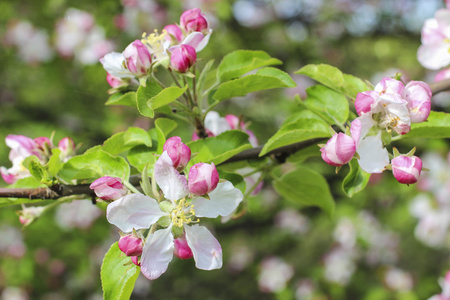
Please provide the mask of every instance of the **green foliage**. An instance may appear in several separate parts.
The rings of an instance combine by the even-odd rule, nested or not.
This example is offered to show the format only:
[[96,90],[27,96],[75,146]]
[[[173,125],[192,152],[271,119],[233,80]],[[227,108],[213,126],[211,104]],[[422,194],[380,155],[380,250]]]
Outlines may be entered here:
[[141,85],[138,89],[137,94],[137,104],[139,112],[143,115],[152,118],[154,117],[154,111],[159,108],[171,103],[181,96],[186,90],[188,86],[182,88],[174,86],[163,89],[155,82],[153,81],[148,83],[145,87]]
[[280,60],[270,57],[266,52],[262,51],[240,50],[236,50],[226,55],[221,62],[217,70],[217,75],[219,82],[224,82],[241,76],[255,69],[267,66],[274,65],[278,65],[283,63]]
[[65,182],[71,182],[74,180],[87,180],[91,181],[99,178],[105,176],[119,177],[127,181],[130,174],[130,168],[128,163],[122,157],[114,156],[102,150],[98,150],[73,157],[66,162],[58,174]]
[[310,64],[303,67],[295,73],[305,75],[313,79],[330,88],[342,93],[348,97],[354,99],[359,92],[366,91],[370,89],[364,81],[354,76],[342,73],[338,68],[325,64],[314,65]]
[[117,242],[110,247],[103,260],[101,268],[101,279],[104,299],[125,300],[129,300],[135,284],[140,272],[140,268],[131,262],[131,258],[125,255],[119,248]]
[[244,150],[252,148],[252,147],[248,140],[248,135],[241,131],[231,130],[223,133],[217,136],[204,139],[200,139],[186,144],[190,147],[192,154],[196,154],[191,160],[188,166],[189,167],[199,162],[220,164],[228,159]]
[[244,96],[248,93],[267,89],[287,87],[296,87],[295,83],[288,74],[278,69],[272,68],[264,68],[259,70],[254,74],[226,82],[220,85],[215,93],[214,92],[213,98],[219,101],[238,96]]
[[450,114],[443,112],[439,112],[431,111],[427,121],[420,123],[413,123],[411,126],[411,130],[407,134],[403,135],[397,137],[397,139],[418,138],[450,138]]
[[151,134],[153,139],[154,137],[157,141],[157,151],[159,154],[163,152],[163,147],[166,140],[166,137],[177,127],[177,123],[174,121],[169,119],[163,118],[158,118],[155,122],[155,128],[151,130]]
[[335,204],[326,179],[320,174],[309,168],[301,167],[285,174],[280,178],[274,176],[274,187],[279,194],[295,205],[300,207],[303,206],[316,206],[322,208],[330,217],[333,213],[335,208]]
[[220,179],[224,179],[230,181],[233,185],[234,187],[239,189],[243,194],[245,194],[246,188],[246,182],[245,182],[243,177],[240,174],[227,172],[219,169],[219,171],[218,169]]
[[350,171],[344,179],[342,183],[342,188],[345,194],[350,197],[363,190],[366,186],[370,178],[370,174],[361,169],[357,160],[353,158],[349,163]]
[[128,92],[124,93],[120,92],[115,93],[110,96],[105,104],[106,105],[122,105],[127,106],[136,107],[136,92],[132,91],[134,92]]
[[275,149],[284,146],[311,139],[317,138],[328,137],[330,136],[329,125],[326,123],[319,117],[310,111],[305,110],[298,113],[294,114],[282,124],[280,128],[267,142],[264,146],[260,154],[262,156]]
[[103,151],[104,151],[112,155],[116,155],[132,148],[139,145],[144,145],[148,147],[152,147],[152,142],[150,137],[148,133],[143,129],[134,127],[130,127],[126,131],[115,134],[104,142],[103,147]]

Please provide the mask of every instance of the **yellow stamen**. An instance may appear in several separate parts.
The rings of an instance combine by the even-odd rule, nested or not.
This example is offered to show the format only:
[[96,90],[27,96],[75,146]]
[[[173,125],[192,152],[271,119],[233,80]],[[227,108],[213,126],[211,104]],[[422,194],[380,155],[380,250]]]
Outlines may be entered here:
[[186,202],[185,198],[184,198],[179,201],[177,205],[172,211],[171,215],[174,226],[182,227],[184,225],[182,224],[187,224],[195,222],[195,223],[199,221],[197,218],[197,221],[193,221],[192,218],[195,214],[194,205],[187,203]]

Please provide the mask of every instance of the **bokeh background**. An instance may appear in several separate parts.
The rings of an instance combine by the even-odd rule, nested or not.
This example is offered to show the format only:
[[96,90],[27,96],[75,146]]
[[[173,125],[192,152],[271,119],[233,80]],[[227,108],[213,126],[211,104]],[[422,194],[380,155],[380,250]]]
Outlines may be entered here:
[[[218,61],[229,52],[239,49],[263,50],[284,62],[281,68],[292,75],[298,84],[296,88],[258,93],[224,102],[216,109],[221,115],[245,113],[244,117],[262,145],[274,133],[290,112],[298,110],[293,95],[306,96],[305,89],[315,82],[292,73],[308,63],[326,63],[376,84],[383,77],[401,72],[404,80],[421,80],[432,82],[436,72],[428,71],[417,62],[416,55],[420,42],[420,31],[424,21],[445,5],[442,0],[334,0],[221,0],[185,1],[127,0],[77,1],[57,0],[25,1],[3,0],[0,4],[0,107],[0,142],[10,133],[32,137],[55,135],[54,142],[68,135],[78,144],[80,153],[130,126],[152,129],[152,121],[139,115],[135,108],[104,105],[108,97],[106,75],[98,59],[111,50],[122,51],[129,43],[142,35],[176,22],[183,10],[200,7],[211,22],[214,32],[207,48],[200,53],[201,65],[212,59]],[[248,201],[247,214],[237,220],[223,224],[217,219],[210,223],[224,250],[224,268],[214,271],[203,271],[195,269],[193,260],[174,259],[165,274],[153,283],[140,276],[131,299],[412,299],[425,299],[440,292],[438,281],[450,267],[449,244],[450,212],[445,216],[422,213],[436,210],[440,199],[450,199],[450,169],[447,160],[448,140],[412,140],[395,145],[404,153],[417,144],[417,153],[424,155],[424,166],[431,170],[417,186],[399,185],[390,173],[374,177],[366,190],[350,199],[343,194],[340,187],[345,169],[336,177],[332,168],[316,157],[304,161],[292,157],[282,168],[289,168],[294,164],[307,164],[326,175],[338,206],[332,219],[316,208],[303,208],[279,197],[267,181],[262,191]],[[102,299],[99,271],[103,256],[118,236],[115,228],[107,222],[102,211],[86,200],[60,205],[23,230],[15,213],[20,207],[0,208],[0,299],[21,299]],[[443,93],[433,98],[433,110],[447,111],[450,103],[450,95]],[[0,165],[11,167],[5,142],[0,148]],[[174,133],[189,141],[194,128],[180,126]]]

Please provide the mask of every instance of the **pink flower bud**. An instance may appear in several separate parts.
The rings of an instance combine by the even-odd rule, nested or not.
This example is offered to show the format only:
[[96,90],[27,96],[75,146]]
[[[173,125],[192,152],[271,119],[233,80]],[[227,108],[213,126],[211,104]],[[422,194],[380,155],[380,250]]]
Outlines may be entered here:
[[11,157],[13,153],[13,156],[18,156],[27,157],[31,155],[36,155],[40,158],[39,152],[35,150],[37,150],[37,146],[36,142],[32,139],[22,135],[8,135],[5,139],[6,145],[12,149],[10,155],[10,160],[12,160]]
[[96,180],[90,185],[90,189],[93,189],[96,195],[100,198],[107,201],[115,200],[121,198],[127,194],[127,189],[123,186],[122,181],[120,178],[105,176]]
[[209,24],[207,20],[205,15],[200,12],[202,11],[198,8],[193,8],[195,9],[188,10],[182,13],[181,17],[180,18],[180,25],[187,33],[194,32],[201,32],[205,33],[207,32],[209,28]]
[[444,69],[438,72],[435,77],[434,80],[436,82],[446,79],[450,78],[450,68],[446,68],[448,69]]
[[128,256],[138,256],[142,254],[143,245],[142,244],[142,240],[134,235],[130,234],[131,235],[127,235],[120,237],[118,244],[119,249]]
[[19,217],[19,221],[22,225],[26,226],[30,224],[35,221],[35,220],[41,216],[44,210],[44,207],[40,206],[34,206],[36,207],[31,206],[33,207],[24,207],[23,210],[17,212],[17,213]]
[[175,24],[171,24],[166,26],[165,26],[163,30],[164,30],[167,32],[168,36],[166,36],[166,39],[170,41],[172,41],[172,37],[175,41],[180,42],[183,40],[183,33],[179,26]]
[[35,138],[34,141],[36,144],[38,148],[38,149],[43,150],[47,149],[51,149],[53,146],[49,138],[45,137],[37,137],[39,138]]
[[112,88],[116,88],[122,86],[124,83],[124,81],[120,78],[112,75],[108,73],[107,74],[106,79],[108,83]]
[[174,255],[181,259],[189,259],[193,257],[193,255],[192,251],[188,245],[185,236],[180,236],[180,237],[174,240]]
[[364,91],[366,92],[361,92],[357,94],[357,96],[355,100],[355,109],[359,116],[370,111],[371,110],[371,106],[376,100],[379,96],[379,94],[375,91]]
[[62,150],[61,151],[61,157],[60,155],[61,160],[65,162],[71,157],[75,155],[76,155],[76,146],[74,141],[70,137],[66,137],[62,139],[61,139],[58,144],[58,149]]
[[207,194],[215,189],[219,181],[219,175],[214,164],[214,163],[209,164],[205,163],[198,163],[191,167],[189,173],[188,182],[189,190],[192,194],[201,196]]
[[411,184],[416,183],[420,175],[422,168],[422,162],[420,158],[415,156],[410,157],[402,155],[396,157],[391,161],[392,165],[392,171],[394,176],[399,183],[406,184]]
[[196,52],[194,48],[192,46],[181,44],[181,45],[173,47],[172,49],[172,53],[170,59],[171,67],[175,70],[181,73],[183,73],[187,72],[190,67],[196,62]]
[[188,163],[190,159],[191,155],[191,151],[189,147],[182,142],[180,137],[175,136],[166,140],[166,141],[163,147],[163,151],[167,151],[167,153],[171,159],[173,163],[173,167],[180,171],[184,169],[184,168]]
[[322,153],[322,157],[325,162],[330,165],[338,167],[343,165],[349,162],[353,157],[355,153],[356,149],[355,143],[353,139],[343,133],[339,133],[332,136],[325,146],[320,149]]
[[239,119],[240,118],[234,115],[230,114],[228,114],[230,115],[226,115],[225,118],[227,122],[230,126],[231,129],[233,130],[241,128],[241,129],[243,128],[245,124],[242,121],[240,124]]
[[138,266],[142,266],[141,265],[139,261],[139,257],[137,256],[132,256],[131,259],[132,263]]
[[131,73],[135,76],[138,77],[146,76],[150,70],[152,61],[151,54],[147,46],[143,44],[140,40],[136,40],[126,47],[126,48],[123,52],[124,57],[126,66]]
[[380,94],[385,94],[383,93],[392,94],[396,94],[403,95],[404,89],[404,85],[401,81],[391,78],[385,77],[376,85],[374,90]]
[[420,81],[411,81],[406,85],[405,90],[405,97],[408,102],[408,108],[410,112],[410,119],[412,123],[420,123],[425,121],[428,117],[430,113],[431,107],[431,102],[432,92],[428,84],[424,82]]

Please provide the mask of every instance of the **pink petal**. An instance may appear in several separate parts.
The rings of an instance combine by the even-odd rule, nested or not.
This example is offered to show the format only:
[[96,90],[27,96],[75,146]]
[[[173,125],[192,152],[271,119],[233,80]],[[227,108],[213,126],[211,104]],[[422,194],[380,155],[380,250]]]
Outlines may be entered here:
[[197,224],[192,226],[184,226],[186,234],[186,238],[187,242],[193,253],[196,267],[203,270],[209,270],[218,269],[222,267],[222,248],[217,240],[206,227],[200,226]]
[[189,194],[186,178],[182,175],[173,167],[173,162],[165,150],[157,161],[154,168],[154,178],[156,182],[164,194],[165,198],[174,201],[181,199]]
[[150,280],[156,279],[162,275],[167,269],[169,264],[173,257],[174,245],[174,240],[172,232],[172,225],[167,228],[158,230],[149,236],[145,242],[141,258],[141,271],[144,276]]

